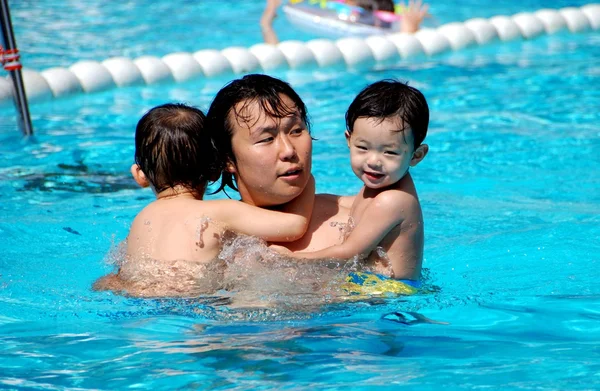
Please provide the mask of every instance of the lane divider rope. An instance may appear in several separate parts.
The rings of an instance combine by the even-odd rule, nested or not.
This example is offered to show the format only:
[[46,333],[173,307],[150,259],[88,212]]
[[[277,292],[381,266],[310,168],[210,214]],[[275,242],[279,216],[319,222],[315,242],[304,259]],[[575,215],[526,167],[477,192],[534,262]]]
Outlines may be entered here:
[[[167,54],[161,58],[153,56],[143,56],[133,60],[123,57],[115,57],[100,62],[87,60],[78,62],[67,68],[57,67],[38,72],[27,68],[22,69],[27,96],[30,101],[61,97],[69,94],[85,92],[89,93],[122,86],[154,84],[161,82],[182,82],[200,77],[210,78],[220,75],[265,72],[281,69],[298,69],[330,67],[369,68],[377,64],[392,64],[402,59],[421,56],[430,56],[478,45],[484,45],[494,42],[521,39],[532,39],[543,34],[552,34],[567,30],[574,33],[600,29],[600,4],[595,3],[576,8],[544,9],[531,13],[519,13],[512,16],[496,16],[488,19],[478,18],[446,24],[434,29],[424,28],[413,34],[397,33],[360,38],[354,37],[335,40],[317,39],[306,42],[296,41],[285,41],[275,45],[260,43],[247,48],[241,47],[232,47],[221,50],[201,50],[193,53],[181,52]],[[6,70],[21,68],[18,51],[4,51],[0,48],[0,61]],[[8,78],[0,78],[0,103],[12,100],[12,84]]]

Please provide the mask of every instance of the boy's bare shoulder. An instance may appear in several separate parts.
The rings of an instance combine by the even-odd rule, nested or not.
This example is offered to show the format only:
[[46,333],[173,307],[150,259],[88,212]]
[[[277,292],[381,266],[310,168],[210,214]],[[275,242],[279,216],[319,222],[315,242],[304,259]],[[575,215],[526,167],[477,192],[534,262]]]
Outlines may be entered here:
[[152,220],[157,217],[160,211],[160,206],[158,206],[156,200],[143,208],[135,217],[131,225],[131,230],[141,225],[144,225],[147,221]]
[[399,188],[390,188],[392,189],[387,189],[381,192],[375,197],[376,203],[382,206],[387,207],[409,206],[419,204],[419,201],[415,193],[406,191],[405,189]]
[[397,184],[387,191],[382,192],[382,196],[384,192],[386,197],[390,197],[392,201],[400,202],[404,206],[408,207],[413,206],[418,206],[420,205],[415,185],[410,174],[406,174]]
[[205,201],[192,199],[186,199],[184,200],[175,200],[164,202],[160,200],[155,201],[149,204],[145,207],[137,214],[132,223],[130,228],[130,232],[146,232],[143,226],[150,225],[157,227],[166,224],[173,225],[179,222],[183,224],[190,220],[206,218],[214,219],[214,213],[210,213],[213,209]]
[[[408,191],[404,188],[400,187],[394,187],[380,192],[371,203],[370,207],[375,208],[383,213],[394,215],[398,219],[405,219],[420,213],[421,209],[420,203],[416,193],[412,191]],[[371,213],[375,210],[371,209]]]

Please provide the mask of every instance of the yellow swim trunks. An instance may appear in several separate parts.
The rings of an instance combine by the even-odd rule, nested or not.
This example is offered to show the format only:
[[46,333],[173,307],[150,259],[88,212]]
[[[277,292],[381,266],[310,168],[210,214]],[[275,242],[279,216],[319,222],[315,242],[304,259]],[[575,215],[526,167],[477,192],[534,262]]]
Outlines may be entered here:
[[346,277],[346,281],[341,287],[352,295],[411,295],[418,292],[420,285],[420,281],[404,280],[397,280],[381,275],[368,272],[352,272]]

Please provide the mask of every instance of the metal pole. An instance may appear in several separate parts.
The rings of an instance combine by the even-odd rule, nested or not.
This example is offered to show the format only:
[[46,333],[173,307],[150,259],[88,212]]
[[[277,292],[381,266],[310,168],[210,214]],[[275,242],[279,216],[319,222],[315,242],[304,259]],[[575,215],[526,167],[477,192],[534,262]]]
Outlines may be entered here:
[[33,129],[31,122],[28,104],[21,70],[21,66],[18,60],[18,52],[13,30],[9,9],[8,0],[0,0],[0,19],[2,30],[2,35],[6,50],[6,52],[14,54],[14,60],[10,67],[7,65],[5,67],[11,76],[14,88],[14,98],[16,107],[19,114],[19,124],[22,131],[25,136],[29,136],[33,134]]

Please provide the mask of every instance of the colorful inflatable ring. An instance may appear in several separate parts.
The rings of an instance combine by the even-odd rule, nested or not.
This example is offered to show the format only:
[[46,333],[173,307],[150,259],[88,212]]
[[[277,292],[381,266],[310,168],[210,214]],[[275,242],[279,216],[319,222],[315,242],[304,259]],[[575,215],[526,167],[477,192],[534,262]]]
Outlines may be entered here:
[[317,1],[313,0],[303,1],[293,0],[282,8],[287,19],[293,24],[304,30],[321,35],[340,37],[357,36],[365,36],[391,33],[396,30],[393,25],[400,19],[394,13],[381,11],[369,12],[360,7],[353,6],[337,1]]

